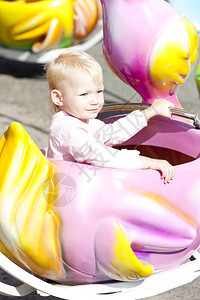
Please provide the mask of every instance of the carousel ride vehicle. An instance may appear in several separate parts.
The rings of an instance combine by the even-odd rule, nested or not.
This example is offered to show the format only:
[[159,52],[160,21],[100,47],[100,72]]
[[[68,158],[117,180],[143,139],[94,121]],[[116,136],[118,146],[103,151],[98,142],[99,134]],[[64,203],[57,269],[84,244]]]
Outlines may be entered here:
[[[103,11],[104,45],[103,49],[105,57],[110,66],[119,77],[142,95],[143,104],[126,104],[106,105],[100,114],[102,118],[106,112],[105,123],[110,123],[122,117],[127,111],[146,108],[156,98],[166,98],[177,106],[172,109],[173,119],[157,117],[150,120],[148,126],[126,142],[117,146],[118,149],[138,149],[142,155],[166,159],[175,166],[175,176],[170,184],[165,184],[161,181],[159,172],[152,170],[131,170],[99,167],[73,162],[46,159],[46,150],[39,150],[20,123],[12,123],[0,140],[0,260],[0,267],[26,284],[16,288],[1,283],[0,288],[1,293],[12,295],[24,295],[35,289],[41,292],[65,299],[78,299],[82,293],[92,299],[109,298],[138,299],[157,294],[195,279],[199,274],[199,255],[197,251],[200,244],[199,228],[200,224],[200,185],[199,150],[200,122],[198,116],[183,110],[176,96],[176,88],[185,81],[198,55],[198,35],[194,26],[166,2],[162,0],[101,0]],[[145,28],[140,33],[138,27]]]
[[77,47],[85,51],[92,47],[102,39],[102,26],[101,24],[102,12],[100,0],[24,0],[16,0],[12,1],[6,0],[0,0],[0,56],[25,63],[30,63],[43,64],[50,60],[70,47]]

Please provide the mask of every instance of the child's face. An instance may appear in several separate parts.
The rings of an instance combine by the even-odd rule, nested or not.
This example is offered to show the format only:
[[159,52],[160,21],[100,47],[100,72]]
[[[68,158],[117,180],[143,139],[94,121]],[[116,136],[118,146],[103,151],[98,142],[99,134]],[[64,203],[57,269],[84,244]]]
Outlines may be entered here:
[[70,70],[70,74],[66,76],[63,80],[61,92],[62,98],[62,104],[61,108],[70,115],[71,115],[85,122],[88,119],[94,119],[97,115],[101,109],[104,103],[104,99],[103,90],[104,88],[102,80],[99,80],[99,85],[95,82],[90,74],[81,70],[74,69]]

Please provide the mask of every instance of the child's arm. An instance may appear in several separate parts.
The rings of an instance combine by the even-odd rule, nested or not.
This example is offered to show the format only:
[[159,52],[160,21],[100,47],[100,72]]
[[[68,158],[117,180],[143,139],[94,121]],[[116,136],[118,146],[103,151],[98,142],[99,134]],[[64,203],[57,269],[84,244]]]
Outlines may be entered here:
[[165,180],[164,181],[164,183],[168,183],[173,179],[174,175],[174,168],[168,161],[164,160],[154,159],[142,156],[140,156],[141,158],[141,169],[152,169],[161,171],[161,179]]
[[146,109],[142,111],[142,112],[145,117],[147,121],[151,118],[157,115],[162,116],[167,118],[171,118],[170,108],[175,106],[170,102],[164,99],[156,99],[152,104],[151,106],[150,106]]
[[101,134],[101,140],[107,145],[112,146],[118,144],[120,144],[125,141],[129,139],[146,126],[149,119],[157,115],[163,116],[164,117],[171,118],[171,114],[169,108],[174,106],[172,103],[166,100],[162,99],[156,99],[151,106],[146,109],[142,111],[134,111],[123,117],[117,120],[112,123],[106,124],[99,120],[95,120],[94,126],[96,126],[96,131]]

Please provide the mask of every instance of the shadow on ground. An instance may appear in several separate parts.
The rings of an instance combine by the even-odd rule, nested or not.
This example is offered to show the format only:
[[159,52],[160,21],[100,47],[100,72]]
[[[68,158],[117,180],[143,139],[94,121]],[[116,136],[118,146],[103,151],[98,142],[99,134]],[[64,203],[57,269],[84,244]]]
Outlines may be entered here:
[[23,62],[5,58],[0,56],[0,73],[2,74],[6,74],[21,78],[34,77],[42,76],[44,73],[44,66],[45,65],[36,63],[28,62]]

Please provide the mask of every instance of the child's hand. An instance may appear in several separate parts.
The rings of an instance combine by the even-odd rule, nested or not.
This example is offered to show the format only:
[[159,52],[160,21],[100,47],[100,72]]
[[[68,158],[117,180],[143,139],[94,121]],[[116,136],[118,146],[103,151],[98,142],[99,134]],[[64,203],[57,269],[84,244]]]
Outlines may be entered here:
[[171,118],[171,115],[170,108],[174,107],[174,104],[164,99],[157,99],[152,103],[151,107],[153,111],[154,110],[157,116],[158,115],[168,118]]
[[150,168],[153,169],[161,171],[161,178],[164,182],[165,184],[170,182],[173,179],[174,175],[174,168],[168,161],[164,160],[152,159],[152,162]]
[[162,116],[167,118],[171,118],[171,115],[170,108],[174,107],[174,104],[164,99],[156,99],[152,104],[151,106],[150,106],[146,109],[142,111],[147,121],[151,118],[157,115]]
[[168,161],[164,160],[154,159],[142,156],[141,155],[142,165],[142,169],[152,169],[156,170],[161,171],[161,178],[164,182],[165,184],[170,182],[173,178],[175,173],[174,170],[174,168]]

